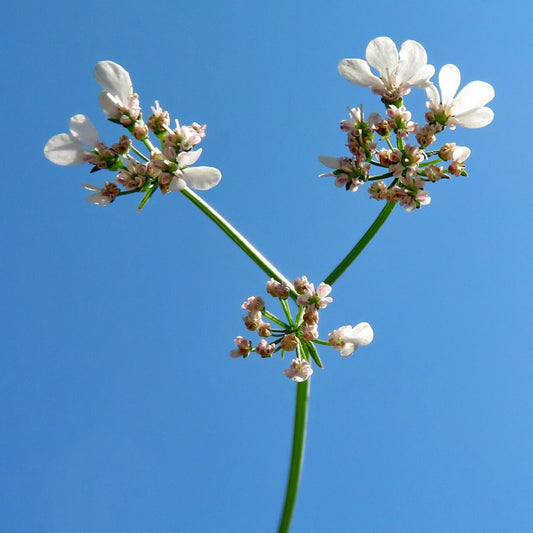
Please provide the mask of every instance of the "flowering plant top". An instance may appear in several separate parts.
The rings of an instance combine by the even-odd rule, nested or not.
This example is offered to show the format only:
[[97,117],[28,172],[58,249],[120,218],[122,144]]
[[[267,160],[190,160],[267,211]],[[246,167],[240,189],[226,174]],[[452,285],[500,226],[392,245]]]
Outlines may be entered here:
[[[345,272],[376,234],[398,203],[410,212],[432,202],[426,185],[442,180],[466,175],[465,163],[471,154],[470,148],[450,143],[437,144],[438,137],[446,129],[454,130],[457,126],[480,128],[491,123],[495,114],[486,105],[494,98],[494,89],[487,82],[473,81],[460,90],[460,70],[452,64],[444,65],[438,74],[439,89],[431,81],[436,68],[428,62],[427,53],[421,44],[412,40],[405,41],[399,49],[389,37],[377,37],[366,48],[366,59],[343,59],[338,66],[340,74],[351,83],[369,88],[380,97],[385,109],[383,116],[375,112],[365,115],[362,106],[348,108],[349,116],[339,124],[346,137],[349,156],[320,156],[319,160],[330,170],[319,177],[333,177],[335,186],[354,192],[369,181],[370,197],[387,202],[370,227],[337,266],[316,286],[303,276],[291,282],[219,213],[191,189],[206,190],[220,183],[221,173],[216,167],[195,166],[203,150],[198,146],[206,135],[206,126],[195,123],[183,125],[176,119],[172,128],[169,113],[156,102],[149,117],[144,121],[139,98],[134,91],[129,72],[113,61],[101,61],[95,66],[94,77],[102,89],[97,100],[109,120],[125,128],[129,135],[122,135],[111,145],[104,144],[92,122],[83,114],[74,115],[69,122],[70,133],[57,134],[46,143],[44,154],[50,161],[63,166],[90,164],[92,172],[107,170],[113,173],[114,179],[101,185],[83,184],[92,194],[86,199],[97,205],[108,205],[120,196],[141,192],[140,211],[157,189],[164,193],[177,190],[208,217],[256,264],[271,278],[266,287],[267,294],[278,300],[283,314],[278,316],[269,310],[261,296],[251,296],[241,306],[247,313],[242,319],[246,329],[261,336],[257,344],[241,336],[235,338],[230,357],[246,359],[254,352],[265,360],[277,353],[296,352],[284,374],[297,384],[292,454],[286,495],[278,533],[288,533],[294,507],[303,457],[310,377],[314,372],[312,364],[324,368],[316,346],[325,345],[339,351],[344,359],[374,340],[374,331],[368,322],[341,326],[329,333],[327,341],[319,338],[320,312],[332,303],[332,284]],[[422,122],[415,122],[404,101],[415,88],[426,90],[428,110]]]
[[[69,122],[70,133],[61,133],[52,137],[44,148],[45,156],[54,163],[65,166],[90,164],[92,173],[103,170],[111,171],[115,178],[102,185],[82,184],[91,193],[86,200],[98,205],[108,205],[120,196],[141,192],[140,211],[157,189],[164,194],[179,190],[219,226],[242,250],[272,278],[267,285],[267,292],[279,301],[285,316],[281,319],[267,310],[262,297],[251,297],[241,306],[248,311],[242,322],[249,331],[257,331],[261,339],[255,347],[244,337],[238,336],[230,356],[247,358],[252,351],[267,359],[277,352],[296,351],[296,356],[286,374],[296,381],[303,382],[312,374],[311,361],[323,367],[316,348],[318,344],[329,345],[346,357],[373,340],[373,328],[366,322],[334,329],[326,341],[319,340],[319,312],[331,303],[331,285],[357,256],[369,240],[365,235],[324,281],[315,286],[304,276],[291,283],[275,267],[217,212],[190,189],[209,190],[222,180],[218,168],[196,165],[202,153],[200,145],[206,134],[206,126],[195,123],[183,126],[176,118],[172,127],[169,113],[156,101],[147,120],[143,118],[139,96],[134,90],[130,75],[122,66],[112,61],[100,61],[95,67],[93,76],[102,89],[98,97],[99,103],[108,120],[125,128],[128,132],[110,146],[103,142],[91,120],[83,114],[74,115]],[[429,63],[426,51],[420,43],[410,40],[403,42],[399,50],[390,37],[377,37],[367,45],[365,59],[342,59],[338,66],[339,73],[351,83],[369,88],[380,97],[385,108],[383,116],[376,112],[365,115],[362,107],[347,108],[350,116],[340,122],[340,129],[346,134],[348,156],[319,156],[319,160],[330,170],[319,177],[333,177],[335,186],[354,192],[368,182],[370,197],[388,203],[370,230],[373,236],[397,203],[410,212],[432,202],[426,185],[444,179],[467,175],[465,163],[471,154],[469,147],[448,143],[437,144],[438,136],[447,129],[454,130],[458,126],[478,128],[488,125],[495,115],[486,105],[494,96],[494,89],[487,82],[473,81],[460,90],[460,70],[452,64],[443,65],[438,76],[439,89],[431,82],[436,68]],[[426,90],[427,109],[423,122],[415,122],[404,101],[415,88]],[[290,297],[298,307],[292,315],[288,301]]]
[[[195,149],[205,136],[207,128],[196,123],[183,126],[175,119],[175,128],[171,128],[170,114],[159,106],[159,101],[152,108],[152,113],[145,123],[143,119],[138,95],[134,93],[129,73],[121,66],[111,61],[101,61],[95,66],[94,77],[103,89],[99,96],[99,104],[109,120],[125,127],[135,140],[142,142],[149,155],[145,155],[133,145],[133,141],[124,134],[110,147],[100,140],[98,132],[88,117],[78,114],[71,118],[69,128],[71,132],[56,135],[49,140],[44,149],[45,156],[51,161],[59,165],[79,165],[87,163],[93,166],[92,172],[104,169],[115,173],[115,182],[106,181],[103,187],[88,184],[84,184],[85,188],[94,192],[86,200],[98,205],[108,205],[120,196],[137,192],[144,193],[139,206],[139,211],[158,188],[165,194],[171,191],[179,191],[189,187],[199,190],[207,190],[217,185],[222,177],[220,171],[214,167],[194,166],[202,152],[201,148]],[[155,145],[150,139],[150,131],[158,139]]]
[[[333,176],[335,185],[354,192],[366,182],[370,182],[369,193],[372,198],[400,204],[409,212],[432,202],[426,187],[428,183],[459,176],[466,176],[465,163],[471,152],[469,148],[447,143],[434,147],[438,136],[447,128],[454,130],[457,125],[469,128],[479,128],[490,124],[494,115],[491,109],[484,106],[494,98],[494,90],[489,83],[478,81],[469,83],[455,96],[460,83],[460,72],[456,66],[449,64],[442,67],[439,76],[440,93],[430,80],[436,69],[427,63],[426,50],[417,41],[404,41],[399,52],[391,38],[379,37],[370,42],[366,51],[366,59],[343,59],[339,64],[339,71],[344,78],[357,85],[371,88],[374,93],[378,94],[385,105],[385,117],[374,112],[365,117],[362,107],[349,109],[350,118],[341,122],[341,130],[347,134],[347,146],[351,156],[345,157],[319,156],[320,162],[333,171],[319,177]],[[414,87],[425,89],[428,100],[424,124],[412,121],[412,113],[404,106],[404,98]],[[372,73],[370,65],[378,71],[379,77]],[[378,174],[370,175],[373,168]],[[390,177],[390,184],[384,181]]]

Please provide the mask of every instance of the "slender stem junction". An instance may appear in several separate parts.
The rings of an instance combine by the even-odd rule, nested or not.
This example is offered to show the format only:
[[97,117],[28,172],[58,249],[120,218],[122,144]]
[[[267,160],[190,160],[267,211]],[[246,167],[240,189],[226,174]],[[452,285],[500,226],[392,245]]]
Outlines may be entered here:
[[233,226],[213,208],[199,196],[187,187],[180,192],[193,203],[206,215],[234,242],[269,276],[279,282],[284,282],[289,288],[293,297],[296,298],[297,294],[291,282],[265,257]]
[[[304,455],[309,394],[310,390],[310,379],[297,384],[296,400],[291,460],[284,504],[279,525],[278,533],[288,533],[295,507]],[[292,297],[296,300],[297,294],[291,282],[234,227],[211,206],[190,189],[186,187],[180,192],[206,215],[270,277],[288,285]],[[396,204],[388,202],[370,227],[353,248],[329,275],[325,278],[324,282],[331,285],[343,274],[371,240],[384,223]],[[308,350],[312,348],[315,362],[321,367],[320,359],[313,344],[309,343]],[[328,344],[323,341],[319,344]]]

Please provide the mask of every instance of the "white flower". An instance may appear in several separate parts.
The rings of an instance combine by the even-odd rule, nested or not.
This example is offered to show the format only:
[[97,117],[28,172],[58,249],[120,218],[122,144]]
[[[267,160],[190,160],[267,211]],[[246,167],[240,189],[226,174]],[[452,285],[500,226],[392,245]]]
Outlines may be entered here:
[[[444,123],[453,130],[457,124],[467,128],[478,128],[486,126],[492,122],[495,113],[489,108],[484,106],[494,98],[495,94],[494,89],[490,84],[480,81],[470,82],[456,95],[461,80],[460,71],[455,65],[449,64],[443,66],[439,73],[439,81],[440,93],[433,84],[426,89],[427,96],[430,100],[427,105],[429,109],[435,113],[437,120],[441,118]],[[438,117],[439,113],[445,117]]]
[[453,148],[452,156],[453,160],[454,160],[460,163],[464,163],[468,158],[471,154],[471,152],[470,148],[461,146],[457,146]]
[[56,164],[64,166],[73,165],[80,165],[87,162],[86,157],[91,153],[85,146],[95,148],[99,141],[99,134],[89,118],[81,114],[73,116],[70,120],[69,127],[71,134],[63,133],[53,136],[46,144],[44,150],[44,154],[47,159]]
[[369,323],[365,322],[362,322],[353,327],[349,326],[343,326],[330,333],[328,341],[334,349],[340,350],[341,357],[347,357],[353,354],[357,349],[360,346],[368,345],[373,339],[374,335],[373,330]]
[[221,173],[217,168],[204,166],[194,167],[188,167],[196,162],[202,153],[202,148],[195,151],[182,152],[177,155],[177,162],[180,168],[174,172],[174,175],[169,185],[169,191],[179,191],[183,189],[187,186],[197,190],[207,190],[216,186],[219,182],[221,178]]
[[[318,157],[320,162],[328,168],[336,170],[342,168],[343,158],[339,158],[332,156],[326,156],[322,155]],[[318,176],[321,177],[325,177],[334,176],[334,173],[325,173]]]
[[95,67],[94,72],[94,77],[97,83],[104,89],[99,96],[99,103],[105,113],[112,118],[119,119],[127,112],[134,121],[139,116],[140,110],[137,96],[133,92],[133,88],[129,73],[120,65],[112,61],[99,61]]
[[[349,81],[357,85],[371,88],[373,92],[382,96],[384,100],[391,102],[397,101],[410,92],[411,87],[425,88],[430,84],[429,80],[433,75],[436,69],[431,65],[427,64],[427,53],[420,43],[410,40],[406,41],[402,44],[399,54],[394,42],[389,37],[378,37],[370,42],[366,50],[366,61],[361,59],[343,59],[338,66],[340,74]],[[370,66],[374,67],[379,73],[379,77],[371,72]]]
[[92,191],[97,191],[93,194],[90,195],[85,199],[89,202],[98,205],[105,206],[110,204],[119,195],[120,191],[118,187],[114,183],[110,182],[105,182],[104,188],[98,187],[94,185],[88,184],[81,184],[86,189]]
[[[217,168],[204,166],[200,166],[198,167],[188,168],[181,170],[181,176],[177,181],[183,180],[186,185],[197,190],[207,190],[213,188],[218,184],[221,178],[221,173]],[[173,186],[174,180],[171,181],[170,190],[180,190],[184,188],[182,185],[178,185],[175,189]]]

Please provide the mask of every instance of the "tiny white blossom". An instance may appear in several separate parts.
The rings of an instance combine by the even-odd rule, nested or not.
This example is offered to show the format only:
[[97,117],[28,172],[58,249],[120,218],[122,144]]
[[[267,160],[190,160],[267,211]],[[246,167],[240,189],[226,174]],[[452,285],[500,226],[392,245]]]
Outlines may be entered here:
[[138,117],[140,110],[137,96],[133,92],[133,87],[129,73],[120,65],[112,61],[99,61],[95,67],[94,72],[94,77],[97,83],[104,89],[99,95],[99,104],[105,113],[112,118],[119,120],[124,113],[129,113],[134,120]]
[[[337,169],[341,168],[343,159],[338,157],[321,155],[318,158],[320,162],[328,168],[337,170]],[[330,173],[319,174],[319,177],[325,177],[334,176],[334,174]]]
[[88,196],[86,199],[89,202],[97,205],[104,206],[109,205],[118,196],[120,192],[118,187],[114,183],[110,182],[105,182],[104,187],[98,187],[91,184],[87,184],[83,183],[82,186],[86,189],[90,191],[95,191],[95,193]]
[[442,115],[441,120],[446,122],[445,125],[453,129],[457,125],[469,128],[478,128],[483,127],[491,123],[494,117],[493,111],[489,108],[484,106],[494,98],[495,94],[494,88],[488,83],[481,81],[470,82],[456,95],[461,79],[460,70],[454,65],[448,64],[443,66],[439,73],[439,81],[440,93],[433,84],[425,90],[429,101],[427,105],[430,110],[434,112],[437,119]]
[[174,172],[174,175],[169,185],[169,190],[174,191],[178,191],[184,189],[186,185],[197,190],[207,190],[216,186],[219,182],[221,178],[221,173],[217,168],[204,166],[194,167],[188,167],[197,161],[201,154],[202,148],[192,151],[179,153],[177,157],[177,162],[180,168]]
[[169,186],[169,190],[182,190],[185,186],[185,185],[197,190],[207,190],[216,186],[219,182],[221,178],[221,173],[218,169],[213,167],[200,166],[198,167],[192,167],[177,171]]
[[89,118],[82,114],[78,114],[70,118],[69,128],[72,134],[62,133],[54,136],[47,142],[44,148],[44,154],[47,159],[56,164],[64,166],[75,165],[80,165],[87,162],[86,157],[91,153],[86,147],[95,148],[99,141],[99,134]]
[[471,154],[471,152],[470,148],[461,146],[456,146],[453,150],[452,154],[453,160],[454,160],[460,163],[464,163],[468,158]]
[[340,350],[341,357],[347,357],[353,354],[357,349],[360,346],[368,345],[373,340],[374,334],[373,330],[369,323],[363,322],[353,326],[343,326],[330,333],[328,341],[334,349]]
[[[363,87],[370,87],[374,93],[381,95],[385,101],[394,102],[410,92],[411,87],[425,88],[430,84],[430,80],[436,69],[427,63],[427,54],[422,45],[416,41],[408,40],[403,43],[399,53],[395,44],[389,37],[378,37],[370,42],[366,50],[366,61],[361,59],[343,59],[339,64],[338,68],[341,75],[350,82]],[[379,72],[379,77],[372,73],[370,66],[374,67]]]

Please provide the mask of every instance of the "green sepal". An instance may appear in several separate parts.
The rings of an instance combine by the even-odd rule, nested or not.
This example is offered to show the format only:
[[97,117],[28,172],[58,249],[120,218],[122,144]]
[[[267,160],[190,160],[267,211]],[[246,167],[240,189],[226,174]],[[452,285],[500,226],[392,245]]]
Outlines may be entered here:
[[121,158],[117,156],[117,158],[116,160],[111,167],[108,167],[108,170],[112,171],[116,171],[123,168],[126,168]]
[[324,367],[317,350],[315,346],[312,342],[307,339],[303,339],[305,346],[306,350],[313,360],[318,366],[318,367],[323,369]]
[[146,192],[152,189],[152,187],[157,187],[158,183],[157,184],[157,180],[148,180],[139,190],[139,192]]
[[157,189],[157,186],[154,185],[152,188],[147,191],[140,203],[138,207],[138,212],[140,212],[144,206],[146,204]]

